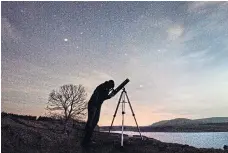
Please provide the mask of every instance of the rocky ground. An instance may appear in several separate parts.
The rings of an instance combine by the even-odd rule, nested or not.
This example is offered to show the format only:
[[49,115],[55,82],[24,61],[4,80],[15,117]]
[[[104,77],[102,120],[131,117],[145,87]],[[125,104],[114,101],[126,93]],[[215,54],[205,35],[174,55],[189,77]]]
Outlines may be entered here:
[[175,144],[169,143],[164,143],[154,139],[147,139],[143,141],[139,139],[135,138],[128,138],[124,144],[124,148],[120,148],[120,134],[115,134],[107,135],[109,133],[95,132],[93,137],[96,143],[87,148],[83,148],[80,146],[80,142],[83,135],[82,127],[78,126],[71,129],[69,135],[62,133],[63,126],[58,122],[28,120],[11,118],[10,116],[5,116],[7,117],[2,117],[2,127],[1,131],[2,141],[2,153],[47,153],[51,152],[60,153],[124,153],[122,152],[131,153],[135,152],[140,153],[200,153],[223,153],[228,152],[221,149],[199,149],[186,145]]

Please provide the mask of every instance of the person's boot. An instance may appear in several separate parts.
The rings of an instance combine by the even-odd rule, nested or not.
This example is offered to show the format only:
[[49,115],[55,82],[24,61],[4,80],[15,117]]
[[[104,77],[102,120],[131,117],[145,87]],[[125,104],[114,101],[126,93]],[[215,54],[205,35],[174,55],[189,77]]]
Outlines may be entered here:
[[83,147],[87,147],[92,144],[91,141],[92,132],[88,130],[87,130],[85,134],[84,138],[81,143],[81,144]]
[[89,142],[88,134],[86,133],[84,137],[81,142],[81,146],[84,147],[88,146]]
[[95,145],[97,143],[94,141],[89,140],[91,141],[85,141],[87,142],[83,141],[81,142],[81,146],[84,147],[88,147],[92,145]]
[[96,144],[96,142],[92,140],[91,139],[90,144],[94,145],[92,144]]

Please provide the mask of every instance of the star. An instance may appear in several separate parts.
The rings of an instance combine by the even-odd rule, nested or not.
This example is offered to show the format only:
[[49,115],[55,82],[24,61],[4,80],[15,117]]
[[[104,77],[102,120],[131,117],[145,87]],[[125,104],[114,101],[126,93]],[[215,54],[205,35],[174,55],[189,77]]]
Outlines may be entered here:
[[[119,84],[125,77],[129,77],[131,83],[127,85],[133,94],[136,105],[146,105],[137,109],[151,108],[150,101],[154,104],[164,108],[165,111],[158,112],[164,117],[168,114],[177,116],[186,111],[194,117],[215,115],[227,116],[228,112],[223,107],[227,106],[228,97],[224,91],[228,91],[227,81],[228,59],[228,45],[227,41],[228,35],[228,21],[224,20],[228,13],[228,3],[224,3],[196,2],[171,2],[167,3],[161,2],[95,2],[91,3],[77,1],[79,2],[34,2],[22,3],[8,2],[2,3],[2,38],[1,42],[2,48],[2,78],[3,84],[2,89],[3,111],[19,110],[19,113],[26,112],[36,116],[45,113],[47,97],[51,91],[56,89],[65,84],[82,85],[88,93],[87,98],[89,98],[91,92],[101,83],[112,78]],[[204,100],[218,112],[199,112],[204,110]],[[146,120],[143,115],[152,111],[140,113],[143,124],[148,125],[155,121],[151,119]],[[212,92],[209,87],[215,85],[216,92]],[[108,125],[105,119],[100,124]],[[108,108],[104,107],[104,111],[110,112]],[[144,102],[138,103],[138,98]],[[191,108],[187,103],[191,101]],[[25,108],[24,104],[31,106]],[[178,105],[178,110],[173,104]],[[197,110],[191,109],[197,106]],[[186,101],[186,105],[181,102]],[[13,104],[18,104],[18,108]]]

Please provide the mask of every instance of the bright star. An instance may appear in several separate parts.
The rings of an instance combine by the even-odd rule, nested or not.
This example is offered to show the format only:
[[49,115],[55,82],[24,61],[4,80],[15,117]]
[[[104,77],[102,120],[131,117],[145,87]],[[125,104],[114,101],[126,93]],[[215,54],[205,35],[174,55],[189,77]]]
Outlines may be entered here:
[[66,42],[69,40],[66,38],[63,40]]

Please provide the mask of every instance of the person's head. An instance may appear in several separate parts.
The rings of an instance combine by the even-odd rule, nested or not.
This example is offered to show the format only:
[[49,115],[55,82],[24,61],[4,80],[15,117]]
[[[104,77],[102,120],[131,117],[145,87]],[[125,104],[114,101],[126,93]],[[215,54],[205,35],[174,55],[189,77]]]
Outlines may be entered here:
[[113,89],[115,85],[113,80],[109,80],[108,82],[110,90],[111,89]]
[[107,81],[105,82],[106,88],[108,88],[110,90],[114,88],[114,81],[112,80]]

